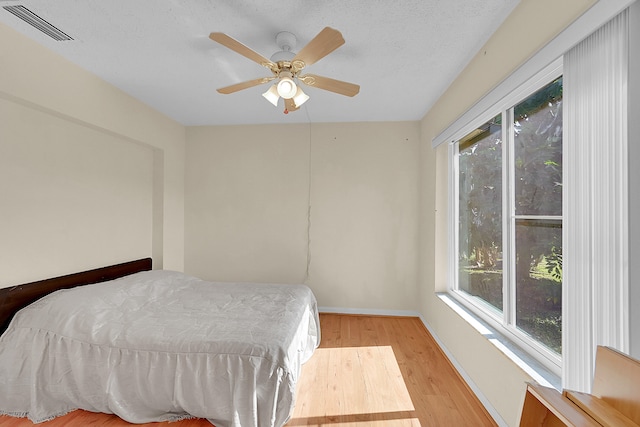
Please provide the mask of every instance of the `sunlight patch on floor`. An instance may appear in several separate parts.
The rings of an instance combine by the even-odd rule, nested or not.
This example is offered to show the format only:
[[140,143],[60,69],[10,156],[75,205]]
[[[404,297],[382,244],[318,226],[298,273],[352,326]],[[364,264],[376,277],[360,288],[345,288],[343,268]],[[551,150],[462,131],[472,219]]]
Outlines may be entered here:
[[[314,425],[315,420],[319,426],[329,423],[333,427],[392,426],[420,426],[419,422],[413,415],[414,407],[393,351],[392,346],[364,346],[366,347],[318,348],[313,356],[303,367],[297,393],[297,400],[293,415],[287,426],[304,425]],[[310,389],[314,389],[314,393],[305,392]]]

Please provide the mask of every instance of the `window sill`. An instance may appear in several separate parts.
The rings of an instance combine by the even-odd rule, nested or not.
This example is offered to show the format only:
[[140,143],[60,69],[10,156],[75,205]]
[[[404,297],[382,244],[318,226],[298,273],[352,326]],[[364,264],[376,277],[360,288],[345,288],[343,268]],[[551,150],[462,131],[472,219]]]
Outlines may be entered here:
[[465,320],[501,352],[530,376],[535,381],[541,385],[554,388],[560,391],[562,389],[561,378],[557,375],[524,351],[505,336],[489,325],[470,311],[460,303],[446,293],[437,293],[437,296],[449,307]]

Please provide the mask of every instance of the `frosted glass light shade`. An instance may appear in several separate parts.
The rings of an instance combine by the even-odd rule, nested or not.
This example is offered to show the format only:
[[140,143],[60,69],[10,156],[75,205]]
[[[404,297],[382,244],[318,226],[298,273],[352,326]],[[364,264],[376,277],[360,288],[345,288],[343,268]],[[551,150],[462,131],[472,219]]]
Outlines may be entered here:
[[276,83],[274,84],[264,93],[261,95],[275,106],[277,107],[279,98],[279,96]]
[[291,78],[287,77],[283,77],[277,84],[277,91],[280,96],[286,99],[292,98],[296,95],[297,87],[295,83]]
[[308,95],[304,93],[300,87],[297,87],[297,90],[295,95],[293,98],[294,102],[297,107],[299,107],[303,104],[309,99]]

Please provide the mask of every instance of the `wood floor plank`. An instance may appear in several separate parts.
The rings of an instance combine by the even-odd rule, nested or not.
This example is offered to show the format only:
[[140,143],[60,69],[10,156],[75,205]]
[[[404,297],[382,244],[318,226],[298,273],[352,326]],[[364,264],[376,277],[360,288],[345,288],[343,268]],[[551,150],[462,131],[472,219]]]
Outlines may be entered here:
[[[413,427],[444,426],[471,427],[496,426],[484,408],[466,385],[418,318],[327,314],[320,315],[322,340],[319,348],[311,359],[304,365],[298,386],[296,406],[287,427],[299,426],[352,427]],[[91,413],[79,410],[36,426],[47,427],[69,426],[128,427],[133,426],[113,415]],[[152,423],[137,425],[149,427],[212,427],[206,420],[197,419],[168,423]],[[0,416],[0,427],[31,427],[35,425],[26,419]]]

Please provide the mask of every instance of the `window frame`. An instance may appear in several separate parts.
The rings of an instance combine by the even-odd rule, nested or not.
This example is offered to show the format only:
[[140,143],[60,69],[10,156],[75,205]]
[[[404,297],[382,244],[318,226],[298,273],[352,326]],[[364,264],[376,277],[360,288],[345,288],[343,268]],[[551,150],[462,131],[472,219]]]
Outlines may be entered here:
[[[513,125],[513,107],[563,74],[562,56],[534,75],[501,99],[477,114],[475,118],[450,135],[448,153],[449,171],[448,182],[448,204],[449,208],[448,231],[449,242],[448,255],[448,278],[447,291],[449,295],[476,315],[489,324],[556,375],[561,375],[562,365],[562,357],[517,328],[515,324],[515,306],[516,302],[515,287],[515,237],[513,231],[516,219],[520,217],[515,215],[513,197],[514,175],[513,171],[514,155],[511,145],[514,132]],[[459,175],[458,154],[458,141],[475,129],[499,114],[502,114],[502,183],[503,271],[503,306],[502,313],[483,300],[457,289],[458,283],[459,208],[458,179]],[[548,219],[559,220],[564,224],[564,211],[562,216],[549,216]],[[504,262],[508,255],[510,262]],[[542,215],[535,218],[548,218]]]

